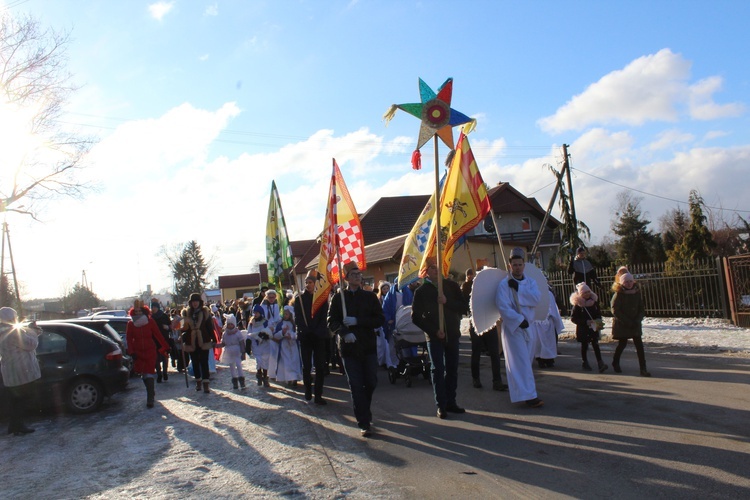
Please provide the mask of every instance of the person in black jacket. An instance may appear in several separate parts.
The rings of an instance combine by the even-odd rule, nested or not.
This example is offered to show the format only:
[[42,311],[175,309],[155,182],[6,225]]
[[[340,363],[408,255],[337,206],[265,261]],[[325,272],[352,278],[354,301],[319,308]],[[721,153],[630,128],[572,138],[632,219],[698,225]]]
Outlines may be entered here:
[[315,375],[314,390],[315,404],[322,405],[328,404],[322,396],[327,359],[327,344],[329,340],[329,331],[327,325],[328,304],[326,299],[313,314],[311,314],[317,274],[316,270],[310,270],[305,279],[305,291],[295,297],[293,302],[297,335],[300,345],[302,361],[303,381],[305,389],[305,399],[309,401],[313,396],[312,376],[311,371],[313,363],[315,367]]
[[[171,321],[168,315],[162,309],[158,299],[154,298],[151,301],[151,307],[152,317],[157,324],[162,335],[165,340],[170,347],[170,352],[174,347],[174,343],[170,336],[171,330]],[[157,348],[156,374],[157,374],[156,382],[160,383],[168,380],[168,356],[164,356],[159,353]]]
[[592,264],[587,259],[587,253],[585,247],[578,247],[576,253],[575,257],[572,258],[568,268],[568,273],[573,275],[574,285],[583,282],[591,287],[592,285],[601,286],[600,282],[597,276],[596,271]]
[[[337,341],[352,396],[355,417],[362,436],[366,437],[372,435],[371,424],[372,419],[371,406],[372,396],[377,385],[377,329],[384,324],[385,318],[377,296],[372,292],[362,289],[362,273],[353,262],[344,267],[347,290],[341,289],[333,296],[328,313],[328,327],[337,337]],[[342,295],[346,306],[346,315],[344,315],[342,305]]]
[[[434,396],[437,407],[437,416],[442,419],[446,418],[446,412],[464,413],[465,409],[458,406],[456,402],[457,378],[459,355],[460,323],[463,315],[468,312],[468,303],[465,301],[459,285],[454,281],[447,279],[443,280],[443,295],[439,295],[437,287],[438,267],[434,258],[429,258],[427,264],[427,276],[424,282],[415,292],[412,307],[412,320],[415,325],[425,332],[431,363],[431,373]],[[438,315],[439,303],[444,306],[445,331],[440,329]]]

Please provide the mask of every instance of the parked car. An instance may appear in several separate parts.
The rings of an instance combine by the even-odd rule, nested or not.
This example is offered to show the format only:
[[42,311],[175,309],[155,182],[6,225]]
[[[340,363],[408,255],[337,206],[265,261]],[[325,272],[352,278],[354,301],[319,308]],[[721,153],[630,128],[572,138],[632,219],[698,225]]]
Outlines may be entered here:
[[[40,321],[36,323],[42,330],[36,352],[40,366],[42,378],[34,382],[29,408],[47,408],[66,409],[73,413],[89,413],[98,410],[104,399],[124,390],[127,386],[129,379],[129,371],[123,364],[123,352],[116,342],[93,330],[76,324],[56,321]],[[5,394],[6,388],[0,384],[0,401],[6,400]]]
[[107,316],[128,317],[127,311],[123,310],[105,310],[101,311],[98,311],[91,314],[91,317]]
[[[111,339],[117,343],[123,354],[123,364],[132,373],[133,362],[131,358],[127,353],[124,329],[122,335],[117,331],[110,322],[111,318],[101,317],[91,319],[85,318],[76,318],[61,320],[57,321],[64,322],[68,322],[80,325],[91,329]],[[118,324],[115,320],[116,325],[122,324],[122,321]]]
[[101,315],[99,316],[88,316],[80,318],[76,318],[76,320],[106,320],[111,327],[120,335],[123,344],[127,349],[126,331],[127,325],[131,320],[130,316],[113,316]]

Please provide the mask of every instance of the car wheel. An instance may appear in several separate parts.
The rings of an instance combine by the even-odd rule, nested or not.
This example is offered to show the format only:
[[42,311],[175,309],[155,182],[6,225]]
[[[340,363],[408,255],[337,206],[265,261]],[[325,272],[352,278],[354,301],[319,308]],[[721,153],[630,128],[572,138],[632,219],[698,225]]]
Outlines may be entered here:
[[79,414],[88,413],[95,411],[101,406],[104,396],[102,385],[99,381],[89,378],[81,378],[73,381],[69,388],[66,401],[68,409],[73,413]]

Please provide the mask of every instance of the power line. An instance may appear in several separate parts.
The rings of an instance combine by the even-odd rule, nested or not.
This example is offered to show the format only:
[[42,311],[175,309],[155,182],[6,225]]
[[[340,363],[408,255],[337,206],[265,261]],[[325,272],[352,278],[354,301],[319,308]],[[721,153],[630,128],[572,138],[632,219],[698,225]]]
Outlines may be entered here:
[[[651,193],[621,184],[595,175],[577,168],[573,168],[571,169],[577,171],[601,181],[632,191],[648,196],[690,206],[688,202]],[[729,209],[724,207],[715,207],[707,205],[703,205],[709,209],[720,210],[732,212],[750,213],[750,210]]]

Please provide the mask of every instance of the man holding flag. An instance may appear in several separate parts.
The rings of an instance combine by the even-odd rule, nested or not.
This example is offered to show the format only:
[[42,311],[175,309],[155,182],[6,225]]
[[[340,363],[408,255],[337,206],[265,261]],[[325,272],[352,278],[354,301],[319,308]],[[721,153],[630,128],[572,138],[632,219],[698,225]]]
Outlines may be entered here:
[[377,295],[362,289],[362,272],[366,267],[364,245],[360,220],[337,164],[334,159],[324,228],[321,240],[321,248],[318,266],[318,279],[313,297],[312,314],[325,304],[334,285],[339,282],[342,273],[347,283],[347,290],[342,288],[333,296],[328,313],[327,324],[330,331],[337,335],[337,341],[352,396],[355,417],[362,436],[370,436],[372,415],[370,408],[373,393],[377,384],[377,330],[384,322],[384,316]]
[[[462,133],[441,190],[439,205],[435,208],[435,222],[431,224],[429,236],[422,259],[420,276],[426,276],[428,280],[415,292],[412,313],[412,321],[425,332],[428,338],[428,350],[431,358],[433,387],[438,418],[446,418],[446,412],[465,413],[464,409],[456,404],[457,373],[461,318],[469,309],[458,284],[450,280],[442,281],[443,276],[448,276],[454,250],[460,239],[484,219],[491,209],[489,197],[466,136]],[[436,240],[440,234],[440,246]]]

